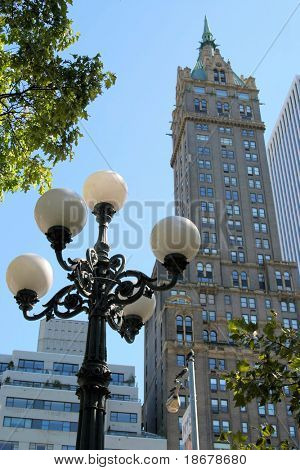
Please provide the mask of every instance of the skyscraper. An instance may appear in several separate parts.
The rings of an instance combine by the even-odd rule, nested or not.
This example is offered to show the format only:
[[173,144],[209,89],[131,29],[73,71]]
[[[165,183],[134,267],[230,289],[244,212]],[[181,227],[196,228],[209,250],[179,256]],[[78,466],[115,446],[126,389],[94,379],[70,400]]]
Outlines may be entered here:
[[[289,437],[297,447],[299,438],[293,418],[288,414],[287,402],[262,406],[256,401],[241,409],[236,407],[221,375],[224,370],[234,370],[237,360],[243,357],[252,359],[249,351],[234,346],[227,333],[227,319],[243,317],[247,322],[258,322],[261,327],[269,317],[271,308],[277,310],[281,321],[292,328],[298,328],[299,302],[299,282],[296,263],[282,261],[264,139],[265,126],[261,119],[257,87],[253,77],[239,77],[221,55],[205,18],[203,35],[199,50],[199,56],[194,69],[177,67],[176,106],[172,116],[173,153],[171,159],[171,166],[174,172],[175,199],[178,214],[190,218],[199,228],[202,238],[201,250],[195,260],[188,267],[179,283],[171,291],[158,293],[156,311],[145,328],[145,388],[144,421],[146,430],[167,436],[169,449],[178,449],[182,444],[181,427],[183,414],[188,403],[188,392],[183,390],[180,397],[181,407],[178,415],[168,414],[165,404],[175,377],[184,365],[185,356],[192,347],[195,352],[196,385],[197,389],[200,445],[201,449],[221,448],[217,437],[222,430],[243,431],[252,442],[256,437],[259,424],[267,421],[275,427],[274,443]],[[167,279],[167,273],[161,265],[155,264],[154,273],[161,280]]]
[[297,260],[299,272],[300,270],[300,211],[299,207],[300,193],[300,74],[294,78],[294,79],[276,123],[267,146],[267,154],[269,166],[277,220],[282,257],[286,260]]

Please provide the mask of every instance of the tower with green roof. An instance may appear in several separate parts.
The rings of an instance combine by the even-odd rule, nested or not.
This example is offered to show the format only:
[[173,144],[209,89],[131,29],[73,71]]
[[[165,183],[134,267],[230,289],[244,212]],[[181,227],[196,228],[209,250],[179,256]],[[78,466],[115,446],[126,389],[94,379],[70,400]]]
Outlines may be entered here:
[[[165,404],[175,377],[185,364],[185,357],[192,347],[195,353],[196,384],[198,399],[200,449],[217,449],[225,447],[217,440],[221,431],[231,430],[246,433],[252,442],[256,440],[258,426],[266,420],[276,428],[276,435],[272,439],[275,446],[282,440],[290,439],[298,449],[299,441],[297,431],[294,438],[288,431],[296,425],[287,411],[288,399],[277,405],[267,404],[261,407],[256,401],[241,409],[236,407],[222,377],[222,371],[235,369],[237,360],[243,358],[254,360],[249,350],[238,349],[228,336],[227,320],[240,317],[263,326],[270,315],[270,309],[277,310],[280,321],[292,328],[298,328],[300,305],[299,279],[296,263],[282,261],[264,139],[265,126],[261,118],[258,93],[254,78],[239,76],[234,72],[229,61],[222,56],[205,17],[203,33],[195,68],[177,68],[176,106],[173,112],[171,125],[173,145],[171,163],[174,175],[174,195],[177,214],[191,219],[201,231],[202,245],[197,257],[188,267],[181,281],[169,292],[157,293],[155,313],[145,327],[145,383],[144,422],[146,430],[167,436],[169,449],[177,449],[183,445],[182,418],[188,404],[188,389],[180,392],[181,407],[178,414],[168,414]],[[153,272],[163,283],[167,278],[167,272],[157,263]]]

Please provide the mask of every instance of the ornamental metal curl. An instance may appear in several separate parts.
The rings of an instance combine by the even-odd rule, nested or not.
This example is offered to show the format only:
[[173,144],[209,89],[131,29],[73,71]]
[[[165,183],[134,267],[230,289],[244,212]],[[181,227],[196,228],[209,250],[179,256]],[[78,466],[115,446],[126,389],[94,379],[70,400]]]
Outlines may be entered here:
[[[39,320],[46,316],[46,322],[56,317],[63,319],[69,319],[83,312],[88,312],[88,306],[85,306],[86,300],[82,298],[76,290],[76,286],[72,285],[68,285],[63,288],[54,295],[43,307],[47,307],[42,312],[33,315],[29,315],[28,312],[32,309],[34,304],[38,302],[38,300],[35,292],[28,289],[24,289],[18,292],[16,296],[16,300],[23,312],[24,318],[31,321]],[[75,289],[76,292],[72,293]]]

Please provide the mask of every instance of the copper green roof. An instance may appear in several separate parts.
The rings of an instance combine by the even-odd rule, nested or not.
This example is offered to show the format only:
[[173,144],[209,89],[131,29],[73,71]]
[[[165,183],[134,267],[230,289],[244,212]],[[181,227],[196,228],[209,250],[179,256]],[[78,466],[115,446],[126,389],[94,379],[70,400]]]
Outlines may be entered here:
[[196,64],[191,74],[191,77],[196,80],[207,80],[207,75],[204,69],[201,58],[200,57],[200,53]]

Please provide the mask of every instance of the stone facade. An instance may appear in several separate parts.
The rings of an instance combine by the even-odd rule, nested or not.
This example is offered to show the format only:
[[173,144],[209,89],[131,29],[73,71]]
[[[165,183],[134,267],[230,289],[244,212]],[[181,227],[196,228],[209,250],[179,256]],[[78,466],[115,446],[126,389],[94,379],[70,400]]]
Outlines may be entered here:
[[[218,436],[220,429],[243,430],[252,442],[257,436],[256,428],[262,423],[268,422],[276,426],[277,434],[274,438],[274,444],[288,437],[298,448],[299,438],[294,420],[287,412],[288,398],[274,409],[271,405],[258,409],[259,402],[254,401],[243,411],[236,407],[220,376],[223,369],[233,370],[238,359],[250,357],[248,351],[235,347],[228,336],[227,319],[244,317],[246,321],[258,322],[261,327],[270,315],[270,309],[275,309],[280,319],[294,329],[298,327],[299,313],[299,281],[296,263],[281,260],[279,240],[264,140],[265,127],[260,115],[258,91],[253,77],[238,77],[221,55],[206,22],[197,63],[193,70],[179,67],[177,72],[176,105],[172,118],[173,153],[170,162],[174,173],[175,198],[177,214],[190,218],[198,227],[202,237],[202,246],[197,257],[188,267],[179,283],[172,291],[158,293],[155,313],[145,327],[145,385],[144,424],[147,431],[167,436],[169,449],[178,449],[181,445],[181,420],[188,402],[188,392],[182,391],[182,405],[178,414],[168,414],[165,404],[175,377],[182,368],[181,361],[192,347],[195,352],[195,362],[199,425],[200,449],[219,448]],[[154,274],[162,281],[167,278],[165,269],[157,263],[154,268]]]

